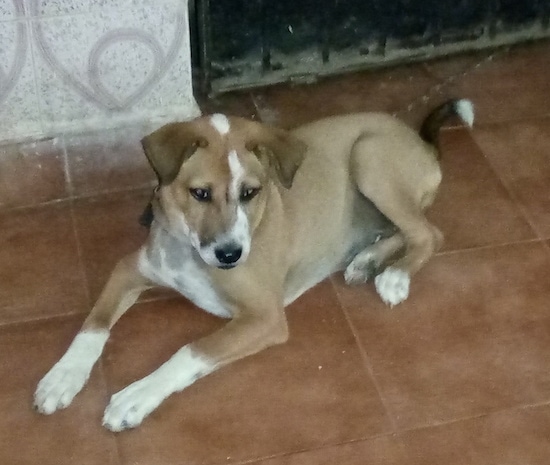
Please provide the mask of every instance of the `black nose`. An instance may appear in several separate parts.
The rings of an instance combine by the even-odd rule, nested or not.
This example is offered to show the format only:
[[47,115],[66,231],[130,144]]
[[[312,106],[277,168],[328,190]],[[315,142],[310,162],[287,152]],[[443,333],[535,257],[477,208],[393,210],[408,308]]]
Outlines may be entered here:
[[238,261],[242,254],[242,248],[238,246],[233,245],[229,245],[222,248],[215,249],[215,255],[219,262],[225,264],[232,264]]

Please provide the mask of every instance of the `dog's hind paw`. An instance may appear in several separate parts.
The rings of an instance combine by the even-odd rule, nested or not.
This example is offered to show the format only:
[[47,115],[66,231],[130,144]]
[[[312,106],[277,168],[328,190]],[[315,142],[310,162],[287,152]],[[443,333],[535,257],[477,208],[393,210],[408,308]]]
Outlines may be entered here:
[[392,267],[388,267],[380,274],[375,279],[375,286],[379,295],[384,302],[392,307],[406,300],[409,294],[410,278],[408,273],[400,269]]
[[346,267],[344,274],[344,278],[347,285],[356,285],[365,283],[375,275],[377,267],[375,261],[368,258],[358,256]]

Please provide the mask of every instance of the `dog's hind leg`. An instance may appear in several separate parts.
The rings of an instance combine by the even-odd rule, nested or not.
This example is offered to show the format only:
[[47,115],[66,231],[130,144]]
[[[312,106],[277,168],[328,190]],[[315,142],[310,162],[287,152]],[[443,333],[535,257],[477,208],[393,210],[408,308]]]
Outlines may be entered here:
[[[405,300],[408,296],[410,277],[424,265],[440,246],[442,242],[442,235],[439,230],[428,222],[424,214],[424,209],[432,203],[440,183],[441,175],[438,161],[432,148],[423,142],[412,132],[404,132],[403,137],[390,139],[386,136],[363,136],[354,147],[351,160],[351,171],[358,189],[366,197],[397,227],[404,246],[404,252],[399,259],[376,276],[375,285],[378,293],[384,302],[393,306]],[[398,242],[396,237],[395,246]]]
[[152,286],[138,271],[137,254],[132,254],[121,260],[115,268],[111,276],[94,307],[85,321],[82,328],[64,355],[52,368],[39,383],[34,396],[34,404],[36,409],[43,414],[50,414],[56,411],[67,407],[85,384],[95,363],[100,356],[108,338],[110,329],[120,317],[137,299],[142,291]]
[[368,246],[357,254],[346,268],[344,275],[345,280],[347,284],[354,285],[363,283],[369,280],[379,273],[386,262],[402,250],[405,244],[405,238],[399,231],[391,237],[383,238]]

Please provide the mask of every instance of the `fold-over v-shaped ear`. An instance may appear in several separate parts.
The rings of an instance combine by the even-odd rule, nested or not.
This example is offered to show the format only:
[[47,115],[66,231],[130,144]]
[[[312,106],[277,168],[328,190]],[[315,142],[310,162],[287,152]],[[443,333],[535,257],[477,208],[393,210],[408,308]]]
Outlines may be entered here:
[[307,150],[307,145],[288,131],[281,129],[272,127],[255,122],[250,122],[250,128],[246,145],[247,150],[252,151],[259,157],[261,161],[267,156],[270,165],[275,172],[283,186],[287,189],[291,187],[296,173],[303,160]]
[[160,185],[170,184],[176,177],[184,161],[190,157],[198,147],[206,147],[208,144],[205,138],[199,134],[195,125],[191,122],[179,122],[168,124],[164,126],[142,139],[141,143],[148,160],[158,178]]

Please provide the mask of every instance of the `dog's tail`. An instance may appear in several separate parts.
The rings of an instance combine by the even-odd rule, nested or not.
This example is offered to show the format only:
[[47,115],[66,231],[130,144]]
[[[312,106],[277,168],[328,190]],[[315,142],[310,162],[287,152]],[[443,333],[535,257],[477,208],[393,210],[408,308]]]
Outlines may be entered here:
[[472,127],[474,120],[474,107],[472,102],[467,99],[452,99],[442,104],[430,113],[424,121],[420,130],[420,135],[423,140],[436,146],[438,141],[439,130],[447,119],[453,116],[458,116],[467,126]]

